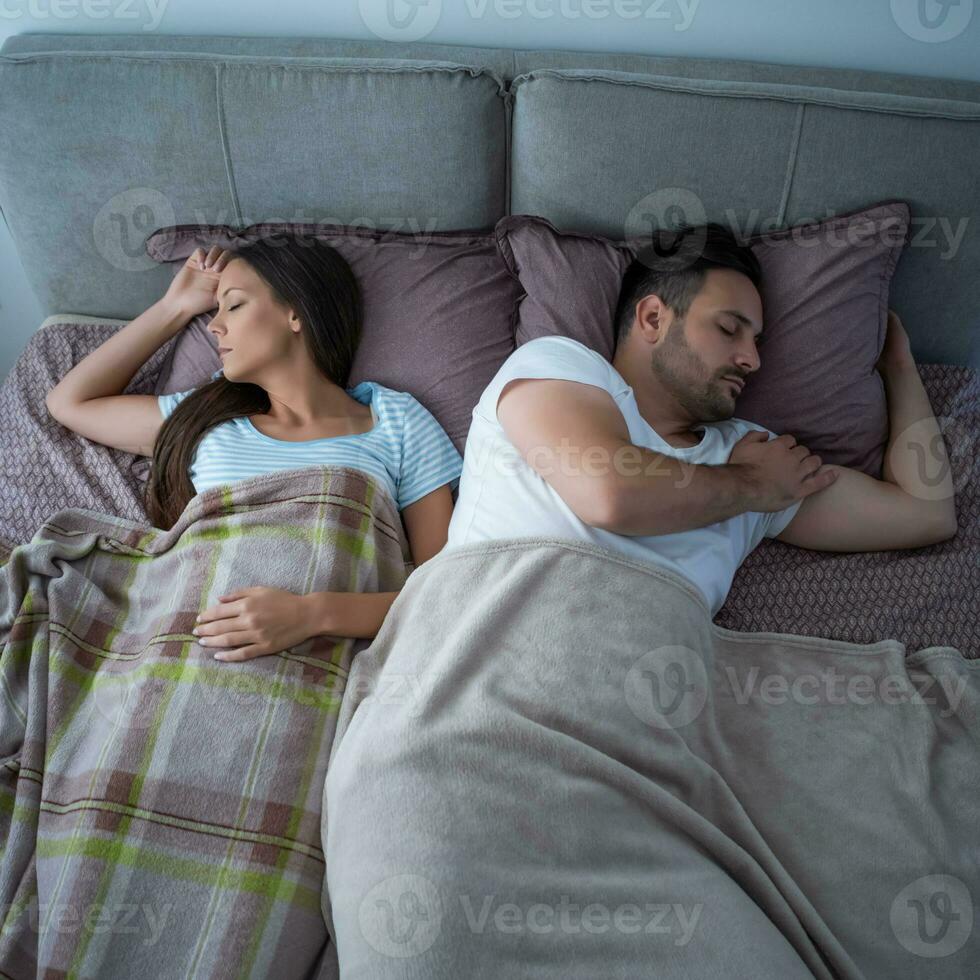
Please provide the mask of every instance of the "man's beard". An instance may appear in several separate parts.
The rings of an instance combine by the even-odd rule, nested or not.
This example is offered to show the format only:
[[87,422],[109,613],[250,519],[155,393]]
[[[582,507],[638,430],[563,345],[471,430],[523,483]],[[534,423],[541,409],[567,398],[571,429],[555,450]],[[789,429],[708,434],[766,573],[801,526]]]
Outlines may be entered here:
[[688,346],[684,332],[685,320],[681,319],[674,322],[669,329],[665,344],[651,356],[651,369],[665,387],[692,418],[702,422],[727,420],[734,415],[734,401],[729,392],[728,382],[710,374],[694,350]]

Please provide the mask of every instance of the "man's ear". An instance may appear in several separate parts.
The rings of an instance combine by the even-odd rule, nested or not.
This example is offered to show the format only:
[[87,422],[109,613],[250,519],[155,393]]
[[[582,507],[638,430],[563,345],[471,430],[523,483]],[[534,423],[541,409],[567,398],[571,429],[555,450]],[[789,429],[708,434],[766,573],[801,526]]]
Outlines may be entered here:
[[649,294],[638,301],[635,308],[636,314],[633,329],[647,342],[651,344],[659,343],[664,337],[671,318],[670,310],[656,294]]

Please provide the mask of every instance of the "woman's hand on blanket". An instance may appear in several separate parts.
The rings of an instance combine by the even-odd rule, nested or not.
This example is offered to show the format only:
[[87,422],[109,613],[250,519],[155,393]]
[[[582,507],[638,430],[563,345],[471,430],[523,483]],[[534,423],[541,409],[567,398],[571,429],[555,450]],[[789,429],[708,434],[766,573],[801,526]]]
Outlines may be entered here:
[[894,311],[888,310],[887,331],[884,345],[875,367],[881,373],[891,368],[902,369],[916,365],[911,351],[910,340],[900,319]]
[[301,596],[282,589],[266,587],[250,587],[219,597],[219,604],[208,608],[199,616],[193,633],[199,636],[200,645],[222,648],[214,657],[219,660],[240,661],[281,652],[304,641],[316,632],[309,627],[306,603]]
[[193,317],[211,310],[218,306],[216,294],[221,272],[233,256],[226,250],[214,245],[206,254],[204,248],[199,247],[191,254],[181,269],[171,282],[162,302],[172,307],[188,320]]

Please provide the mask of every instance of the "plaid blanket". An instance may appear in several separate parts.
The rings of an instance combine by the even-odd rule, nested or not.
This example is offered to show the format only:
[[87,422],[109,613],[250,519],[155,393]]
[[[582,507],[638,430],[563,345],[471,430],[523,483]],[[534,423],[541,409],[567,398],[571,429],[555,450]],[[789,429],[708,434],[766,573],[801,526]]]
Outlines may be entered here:
[[195,495],[169,532],[78,508],[58,511],[0,567],[0,974],[18,979],[37,976],[119,977],[157,976],[258,977],[315,976],[330,943],[320,909],[325,860],[320,837],[321,795],[341,697],[352,658],[371,641],[319,636],[273,656],[220,664],[190,634],[196,615],[229,591],[261,584],[296,591],[395,591],[406,581],[408,550],[396,505],[376,481],[352,468],[312,467],[262,476]]

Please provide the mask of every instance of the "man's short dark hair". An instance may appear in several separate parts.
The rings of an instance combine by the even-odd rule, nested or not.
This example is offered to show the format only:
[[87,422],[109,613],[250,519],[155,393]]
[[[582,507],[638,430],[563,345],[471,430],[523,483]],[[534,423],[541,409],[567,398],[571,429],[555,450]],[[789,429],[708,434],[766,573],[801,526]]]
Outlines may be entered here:
[[757,258],[749,247],[740,243],[730,229],[716,222],[698,226],[685,225],[677,229],[654,231],[651,240],[640,249],[624,275],[615,316],[615,329],[617,342],[627,335],[635,318],[636,304],[647,295],[656,294],[680,319],[686,315],[694,298],[702,290],[707,270],[713,268],[728,268],[745,274],[759,290],[761,282],[761,269]]

